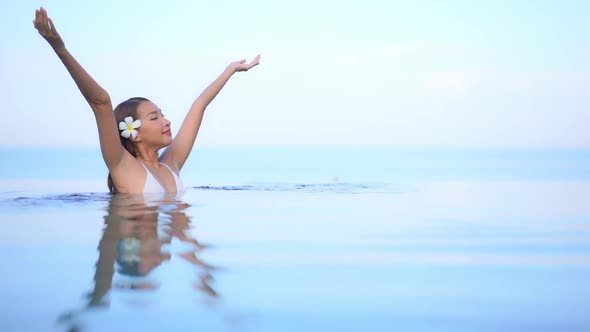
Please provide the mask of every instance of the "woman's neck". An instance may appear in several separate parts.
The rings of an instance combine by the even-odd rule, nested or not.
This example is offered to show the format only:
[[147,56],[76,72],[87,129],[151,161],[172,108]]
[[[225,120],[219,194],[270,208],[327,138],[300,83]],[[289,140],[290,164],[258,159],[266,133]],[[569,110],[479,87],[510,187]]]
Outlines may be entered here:
[[156,167],[159,165],[159,161],[158,150],[156,149],[151,149],[144,146],[137,146],[137,154],[136,158],[140,160],[144,165],[149,166]]

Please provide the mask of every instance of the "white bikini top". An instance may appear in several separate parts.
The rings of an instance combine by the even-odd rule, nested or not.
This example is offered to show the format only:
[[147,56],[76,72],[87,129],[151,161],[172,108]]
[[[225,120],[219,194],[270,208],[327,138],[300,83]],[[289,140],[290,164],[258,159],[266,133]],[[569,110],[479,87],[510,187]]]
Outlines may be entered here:
[[[140,162],[145,169],[147,174],[146,181],[144,188],[144,193],[164,193],[168,192],[165,189],[157,180],[149,170],[144,164]],[[176,187],[176,192],[179,193],[185,190],[184,186],[178,175],[172,171],[172,169],[167,165],[163,163],[159,163],[169,169],[173,176],[175,181]]]

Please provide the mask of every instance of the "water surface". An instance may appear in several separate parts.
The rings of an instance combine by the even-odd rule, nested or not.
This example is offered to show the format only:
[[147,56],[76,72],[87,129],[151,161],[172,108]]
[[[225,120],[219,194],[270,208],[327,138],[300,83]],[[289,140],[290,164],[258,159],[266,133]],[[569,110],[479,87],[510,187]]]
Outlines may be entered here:
[[64,170],[53,173],[44,168],[25,170],[34,159],[4,152],[2,157],[13,162],[2,171],[0,200],[0,321],[3,331],[205,330],[214,331],[393,331],[588,331],[590,324],[586,309],[590,304],[590,204],[590,185],[588,152],[498,151],[442,154],[422,151],[319,151],[288,150],[275,154],[273,150],[243,151],[214,150],[202,152],[183,172],[188,191],[180,196],[112,196],[105,193],[105,170],[92,152],[44,152],[45,157],[60,156],[56,164],[82,164],[77,171]]

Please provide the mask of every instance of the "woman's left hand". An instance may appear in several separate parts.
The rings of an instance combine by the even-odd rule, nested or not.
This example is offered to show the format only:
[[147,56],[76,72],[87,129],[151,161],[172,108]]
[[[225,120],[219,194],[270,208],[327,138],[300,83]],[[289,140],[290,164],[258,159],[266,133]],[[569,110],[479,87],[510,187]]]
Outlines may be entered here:
[[248,71],[250,69],[255,66],[259,64],[260,56],[261,55],[257,55],[251,62],[247,63],[246,64],[246,59],[241,59],[243,60],[233,62],[230,64],[230,68],[231,68],[236,72]]

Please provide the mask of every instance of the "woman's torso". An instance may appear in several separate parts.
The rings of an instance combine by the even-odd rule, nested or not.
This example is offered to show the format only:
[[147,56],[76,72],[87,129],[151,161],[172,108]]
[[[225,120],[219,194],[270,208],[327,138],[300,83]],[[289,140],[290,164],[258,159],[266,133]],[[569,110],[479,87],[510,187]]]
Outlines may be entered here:
[[165,171],[169,172],[172,176],[174,181],[174,186],[168,186],[168,191],[162,183],[163,181],[160,176],[160,182],[154,175],[147,167],[146,165],[140,162],[146,171],[146,178],[143,193],[153,193],[180,192],[184,191],[184,186],[180,178],[169,166],[164,163],[160,162],[159,164],[165,167]]

